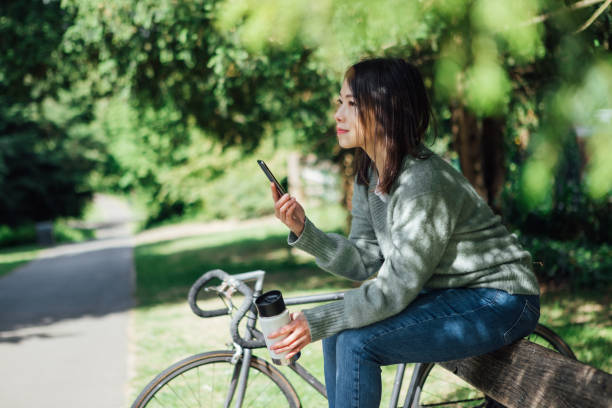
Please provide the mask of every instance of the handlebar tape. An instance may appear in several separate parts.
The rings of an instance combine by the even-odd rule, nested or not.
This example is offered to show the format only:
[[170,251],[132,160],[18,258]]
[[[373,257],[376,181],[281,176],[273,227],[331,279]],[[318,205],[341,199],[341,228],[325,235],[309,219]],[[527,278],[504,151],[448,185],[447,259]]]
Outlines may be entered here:
[[189,304],[192,310],[197,315],[206,318],[229,314],[229,310],[226,308],[211,310],[209,311],[201,309],[197,304],[197,296],[200,290],[212,279],[216,278],[222,281],[227,281],[245,296],[249,302],[252,296],[252,290],[243,282],[233,278],[225,272],[219,269],[215,269],[207,272],[196,281],[189,290],[188,299]]
[[200,308],[197,304],[197,296],[200,290],[211,280],[215,278],[227,282],[234,287],[245,296],[245,300],[235,313],[230,325],[233,341],[242,347],[249,348],[257,348],[265,346],[265,341],[261,333],[254,331],[253,333],[257,338],[254,340],[247,340],[242,338],[239,333],[239,323],[251,307],[256,314],[255,307],[253,303],[253,293],[250,287],[240,280],[234,278],[226,272],[219,269],[215,269],[207,272],[198,279],[191,287],[188,296],[188,302],[193,312],[197,315],[205,318],[219,316],[229,314],[230,311],[226,308],[207,311]]

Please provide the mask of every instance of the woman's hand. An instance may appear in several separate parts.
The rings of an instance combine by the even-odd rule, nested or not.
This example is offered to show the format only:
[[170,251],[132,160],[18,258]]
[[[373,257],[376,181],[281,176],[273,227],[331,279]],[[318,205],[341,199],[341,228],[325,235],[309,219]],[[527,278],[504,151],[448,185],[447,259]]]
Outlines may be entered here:
[[287,194],[280,196],[273,182],[271,184],[272,195],[275,203],[275,216],[288,227],[295,235],[299,237],[303,231],[305,222],[305,213],[303,207],[298,203],[296,199]]
[[281,354],[288,351],[286,358],[290,359],[308,344],[311,342],[310,330],[306,319],[302,312],[295,312],[291,314],[292,321],[267,337],[274,338],[284,335],[288,335],[286,338],[270,347],[275,353]]

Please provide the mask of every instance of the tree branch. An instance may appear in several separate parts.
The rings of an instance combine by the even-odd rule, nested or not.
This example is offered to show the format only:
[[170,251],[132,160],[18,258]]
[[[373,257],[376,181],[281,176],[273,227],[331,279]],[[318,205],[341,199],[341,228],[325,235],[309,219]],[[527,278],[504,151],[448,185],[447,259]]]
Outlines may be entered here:
[[595,14],[595,19],[603,11],[602,8],[604,9],[610,4],[610,0],[581,0],[569,6],[561,8],[557,10],[537,16],[518,25],[520,27],[522,27],[540,23],[545,21],[552,17],[561,13],[568,12],[591,6],[597,4],[604,2],[608,3],[601,6]]
[[597,10],[580,28],[574,32],[575,34],[580,32],[584,30],[590,26],[603,12],[612,2],[612,0],[606,0]]

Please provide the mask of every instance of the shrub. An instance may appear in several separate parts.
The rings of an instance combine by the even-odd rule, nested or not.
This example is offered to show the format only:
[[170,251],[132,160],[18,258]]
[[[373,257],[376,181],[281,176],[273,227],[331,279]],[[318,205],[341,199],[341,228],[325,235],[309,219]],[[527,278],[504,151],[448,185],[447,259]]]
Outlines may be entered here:
[[534,236],[524,235],[520,238],[525,247],[532,255],[536,274],[541,282],[568,283],[573,287],[589,288],[598,285],[608,285],[612,283],[612,246],[608,244],[595,244],[584,241],[560,241]]

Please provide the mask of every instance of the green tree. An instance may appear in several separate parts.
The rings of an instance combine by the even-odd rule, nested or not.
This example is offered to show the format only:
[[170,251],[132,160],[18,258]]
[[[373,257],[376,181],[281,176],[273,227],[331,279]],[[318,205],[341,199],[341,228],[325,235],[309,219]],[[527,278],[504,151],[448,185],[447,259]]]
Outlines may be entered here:
[[[607,201],[612,187],[610,161],[603,159],[612,153],[610,119],[601,122],[597,117],[609,111],[612,98],[612,61],[609,54],[612,16],[608,1],[582,1],[565,6],[551,1],[527,1],[445,0],[425,2],[385,1],[379,2],[351,1],[309,2],[308,7],[279,1],[228,0],[223,5],[219,20],[224,28],[238,37],[245,46],[255,50],[267,47],[281,47],[298,41],[314,50],[314,62],[337,75],[351,63],[366,55],[385,55],[407,57],[420,66],[435,100],[442,133],[457,154],[462,171],[484,198],[499,211],[503,211],[502,191],[509,188],[513,195],[504,195],[505,200],[521,208],[524,214],[531,211],[550,213],[552,208],[566,207],[567,195],[553,194],[555,175],[559,184],[566,183],[566,173],[556,169],[563,167],[564,146],[580,145],[584,155],[577,179],[589,205],[609,209]],[[590,136],[576,139],[575,128],[588,128]]]
[[[546,97],[560,92],[578,91],[588,74],[604,77],[611,64],[609,59],[610,9],[603,1],[580,2],[566,7],[550,1],[499,1],[495,2],[466,0],[419,2],[385,1],[375,3],[356,1],[311,2],[307,7],[273,0],[264,1],[232,0],[224,3],[219,20],[226,30],[237,35],[244,45],[258,50],[265,46],[280,46],[300,41],[307,46],[314,48],[317,59],[326,69],[341,73],[349,64],[366,55],[396,55],[410,58],[422,67],[438,103],[450,106],[458,129],[455,139],[460,155],[464,145],[478,145],[483,133],[473,127],[491,128],[501,125],[487,122],[496,120],[505,126],[503,118],[511,113],[511,109],[522,100],[539,98],[546,110],[554,110]],[[599,99],[610,96],[608,81],[603,80],[601,89],[587,109],[582,109],[584,117],[602,105]],[[469,172],[482,173],[485,167],[470,170],[466,151],[462,166],[476,186],[486,190],[485,182],[478,180],[479,175],[470,176]],[[592,191],[596,196],[608,192],[611,185],[600,177],[602,187]],[[592,124],[593,118],[581,117],[581,124]],[[549,122],[558,121],[561,112],[554,112]],[[560,103],[568,102],[574,94],[569,92]],[[566,116],[562,127],[570,120],[579,118]],[[556,163],[556,155],[550,161]]]
[[[253,51],[243,46],[234,35],[215,24],[219,4],[215,1],[135,1],[113,0],[102,3],[78,1],[63,1],[65,11],[76,18],[66,32],[61,47],[74,61],[85,60],[87,65],[95,66],[95,89],[111,91],[116,96],[99,104],[98,116],[104,123],[98,130],[105,138],[110,151],[102,176],[119,181],[115,186],[125,190],[138,189],[147,196],[152,222],[201,207],[203,197],[196,197],[185,189],[186,183],[177,182],[177,168],[190,169],[192,173],[204,176],[201,180],[211,181],[223,173],[212,157],[207,164],[193,153],[202,151],[202,134],[223,146],[238,146],[246,153],[253,151],[264,137],[272,137],[282,144],[297,145],[315,140],[328,131],[327,115],[332,83],[311,62],[312,51],[298,44]],[[130,154],[115,147],[130,145]],[[124,118],[118,121],[113,116]]]
[[8,0],[0,6],[0,140],[0,224],[16,225],[27,222],[51,219],[61,216],[78,215],[91,193],[87,186],[87,176],[93,165],[93,160],[87,153],[99,147],[88,136],[83,127],[91,118],[91,104],[82,103],[88,99],[71,88],[80,73],[65,69],[64,56],[59,49],[64,31],[71,23],[72,17],[61,8],[59,2],[36,1],[26,3]]
[[[610,126],[596,120],[595,113],[610,108],[610,11],[602,1],[584,1],[563,7],[554,2],[459,0],[408,2],[397,0],[374,2],[341,0],[304,2],[238,0],[160,1],[110,0],[103,3],[83,0],[36,2],[34,8],[14,1],[3,6],[2,45],[7,51],[2,58],[2,123],[35,123],[44,142],[43,129],[56,136],[47,149],[60,147],[81,165],[72,167],[84,174],[96,163],[95,185],[127,191],[139,189],[148,196],[154,221],[202,207],[203,198],[188,188],[198,176],[207,181],[220,177],[227,163],[214,160],[218,147],[236,146],[249,153],[266,137],[289,148],[324,152],[349,167],[351,155],[334,148],[331,96],[336,93],[345,67],[365,55],[407,56],[420,66],[435,101],[441,132],[436,147],[454,157],[479,192],[498,210],[550,214],[551,209],[565,207],[566,194],[552,185],[555,176],[560,186],[568,176],[579,185],[585,208],[600,208],[610,191],[609,156]],[[584,153],[578,175],[562,171],[565,147],[577,144]],[[589,129],[589,137],[576,138],[575,125]],[[86,191],[85,176],[73,190]]]
[[522,238],[536,259],[545,260],[548,275],[543,278],[570,277],[580,284],[610,281],[604,271],[609,271],[612,222],[611,140],[612,60],[610,56],[612,14],[609,1],[597,0],[570,2],[507,0],[438,0],[423,2],[392,0],[376,2],[338,0],[303,3],[272,0],[226,0],[218,22],[250,49],[257,50],[300,42],[313,50],[313,61],[332,77],[339,76],[348,65],[365,56],[383,55],[409,58],[421,68],[438,113],[441,137],[434,147],[457,161],[461,169],[477,190],[514,228],[531,235]]

